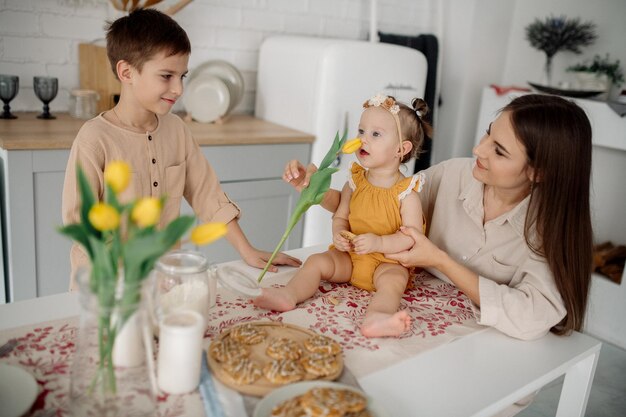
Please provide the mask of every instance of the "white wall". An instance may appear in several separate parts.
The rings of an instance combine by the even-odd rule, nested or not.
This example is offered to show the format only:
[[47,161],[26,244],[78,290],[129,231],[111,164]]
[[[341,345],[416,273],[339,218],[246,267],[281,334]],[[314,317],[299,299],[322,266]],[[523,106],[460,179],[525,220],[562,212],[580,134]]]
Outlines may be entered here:
[[443,31],[441,43],[441,92],[442,102],[435,125],[435,134],[432,162],[438,162],[453,157],[470,156],[478,113],[482,86],[499,82],[504,66],[503,55],[505,57],[514,2],[494,0],[443,0]]
[[588,58],[592,58],[595,54],[604,55],[609,52],[612,59],[619,59],[623,70],[626,71],[626,48],[624,44],[626,37],[626,1],[622,0],[516,0],[515,7],[507,50],[505,69],[502,75],[502,83],[507,84],[523,85],[528,81],[541,81],[545,54],[531,47],[525,39],[525,33],[524,28],[536,18],[541,18],[551,15],[559,16],[564,15],[570,18],[578,17],[583,21],[593,21],[596,25],[597,40],[590,46],[583,48],[580,55],[569,52],[558,52],[553,59],[553,81],[557,83],[561,80],[571,80],[571,74],[564,72],[567,67]]
[[435,127],[436,137],[434,143],[433,161],[437,162],[451,157],[470,156],[480,103],[480,93],[483,87],[490,84],[513,85],[528,87],[527,81],[541,81],[545,54],[532,48],[526,40],[524,28],[536,18],[565,15],[570,18],[580,17],[582,21],[590,20],[596,23],[598,38],[594,44],[584,49],[580,56],[569,52],[560,52],[554,57],[553,81],[571,80],[571,74],[564,73],[565,67],[597,54],[603,55],[609,52],[613,59],[620,59],[622,68],[626,72],[626,25],[623,20],[626,15],[626,0],[512,0],[508,1],[486,0],[443,0],[442,68],[441,81],[442,106]]
[[[190,70],[209,59],[223,59],[232,63],[243,72],[246,87],[244,99],[235,111],[241,113],[253,113],[259,47],[265,37],[275,34],[292,34],[366,40],[369,29],[369,1],[346,0],[195,0],[173,17],[188,32],[192,45]],[[89,42],[104,38],[104,22],[123,15],[104,0],[0,0],[0,73],[20,75],[20,94],[10,103],[13,110],[40,110],[42,105],[32,91],[32,76],[47,75],[59,78],[60,91],[58,96],[50,105],[52,111],[66,111],[69,91],[79,85],[77,45],[82,42]],[[438,9],[437,0],[378,0],[378,30],[410,35],[435,32]],[[171,5],[172,1],[165,1],[165,6]],[[174,110],[182,109],[178,103]]]
[[[626,151],[621,151],[600,147],[594,147],[592,167],[593,171],[592,198],[592,217],[594,228],[594,234],[597,242],[611,241],[616,244],[626,244],[626,221],[623,216],[626,211],[626,188],[623,181],[626,176]],[[586,332],[620,347],[626,350],[626,321],[622,318],[626,317],[626,271],[622,277],[622,284],[618,285],[599,275],[593,276],[585,327]]]

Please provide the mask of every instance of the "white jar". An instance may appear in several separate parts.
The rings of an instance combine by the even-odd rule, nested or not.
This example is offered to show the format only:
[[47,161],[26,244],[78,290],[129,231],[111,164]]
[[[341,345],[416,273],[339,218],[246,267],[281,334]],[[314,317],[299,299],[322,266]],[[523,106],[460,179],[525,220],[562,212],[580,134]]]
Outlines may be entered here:
[[99,94],[95,90],[79,89],[75,89],[70,91],[69,102],[69,113],[72,117],[85,120],[90,119],[96,116],[98,112],[98,102],[100,98]]
[[183,394],[195,390],[200,381],[203,350],[202,349],[204,329],[204,318],[194,310],[179,310],[166,315],[160,324],[159,350],[157,357],[157,375],[158,387],[163,391],[169,394]]
[[215,305],[216,293],[215,268],[201,253],[189,250],[174,250],[163,255],[157,262],[153,271],[154,286],[152,296],[153,302],[154,325],[158,325],[159,321],[166,315],[174,311],[182,309],[189,309],[198,312],[205,321],[205,327],[208,323],[209,309]]

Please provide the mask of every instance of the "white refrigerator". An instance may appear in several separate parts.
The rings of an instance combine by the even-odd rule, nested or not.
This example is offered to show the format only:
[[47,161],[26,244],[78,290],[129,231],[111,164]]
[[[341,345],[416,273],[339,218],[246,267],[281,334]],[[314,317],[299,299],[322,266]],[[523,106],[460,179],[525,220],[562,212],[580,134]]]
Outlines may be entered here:
[[[423,96],[427,71],[427,64],[424,55],[417,50],[395,45],[362,41],[289,36],[279,36],[266,39],[260,49],[255,111],[256,117],[315,135],[316,139],[312,147],[311,162],[319,164],[326,153],[338,130],[340,135],[347,129],[349,139],[356,136],[363,102],[378,93],[392,95],[398,100],[409,104],[412,98]],[[331,214],[317,205],[308,210],[304,220],[303,246],[331,243],[332,239]],[[331,187],[340,190],[346,182],[349,168],[355,157],[349,154],[336,161],[341,170],[333,176]],[[406,163],[406,175],[412,175],[414,162]]]

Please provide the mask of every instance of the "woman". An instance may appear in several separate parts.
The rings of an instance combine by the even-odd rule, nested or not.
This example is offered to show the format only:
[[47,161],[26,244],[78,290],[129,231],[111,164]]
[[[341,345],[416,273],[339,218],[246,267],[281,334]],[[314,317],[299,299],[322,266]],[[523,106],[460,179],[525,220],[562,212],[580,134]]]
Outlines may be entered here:
[[[385,256],[407,266],[424,267],[437,276],[454,284],[470,298],[478,323],[496,328],[506,334],[521,339],[536,339],[551,330],[560,335],[582,328],[590,282],[592,259],[592,234],[589,196],[592,146],[590,123],[583,110],[574,103],[555,96],[541,95],[524,95],[515,99],[503,109],[474,150],[475,159],[461,158],[442,162],[424,171],[426,183],[420,195],[427,223],[427,237],[410,228],[401,230],[416,241],[410,250]],[[296,161],[290,161],[283,178],[299,189],[306,186],[314,165],[306,169]],[[338,191],[330,190],[321,204],[331,212],[336,209],[339,198]]]

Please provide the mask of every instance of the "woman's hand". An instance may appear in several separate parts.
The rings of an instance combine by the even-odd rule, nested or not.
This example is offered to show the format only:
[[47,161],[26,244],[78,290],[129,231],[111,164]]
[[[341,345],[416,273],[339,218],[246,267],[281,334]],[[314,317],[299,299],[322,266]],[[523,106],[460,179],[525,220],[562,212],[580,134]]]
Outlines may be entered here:
[[309,185],[311,175],[318,170],[314,164],[310,164],[305,168],[299,160],[290,160],[285,167],[284,172],[282,177],[284,181],[290,184],[299,192],[301,191]]
[[336,249],[342,252],[349,252],[353,250],[353,248],[352,244],[349,240],[342,236],[341,232],[337,233],[333,236],[333,243]]
[[379,252],[382,245],[382,240],[381,236],[376,235],[372,233],[364,233],[356,236],[353,240],[354,249],[356,254],[362,255],[374,252]]
[[402,226],[400,231],[413,239],[415,243],[411,249],[393,254],[384,254],[387,258],[398,261],[402,265],[406,267],[436,267],[441,263],[441,259],[445,254],[423,234],[415,228]]
[[[249,265],[260,269],[264,268],[272,253],[252,248],[248,251],[241,258]],[[271,266],[267,270],[271,272],[277,272],[278,270],[277,265],[284,265],[298,267],[302,265],[302,261],[296,258],[283,253],[279,252],[274,259]]]

